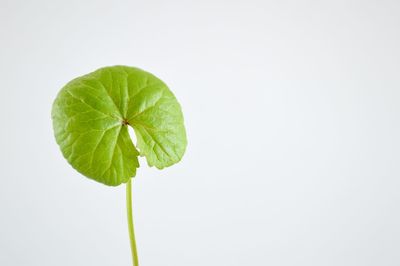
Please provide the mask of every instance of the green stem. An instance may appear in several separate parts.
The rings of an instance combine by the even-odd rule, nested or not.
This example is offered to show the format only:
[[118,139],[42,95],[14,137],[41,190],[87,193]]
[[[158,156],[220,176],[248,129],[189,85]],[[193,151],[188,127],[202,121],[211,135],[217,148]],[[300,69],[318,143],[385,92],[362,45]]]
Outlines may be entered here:
[[138,257],[137,251],[135,238],[134,227],[132,211],[132,183],[130,178],[126,185],[126,199],[127,211],[128,225],[130,240],[131,249],[133,264],[133,266],[139,266]]

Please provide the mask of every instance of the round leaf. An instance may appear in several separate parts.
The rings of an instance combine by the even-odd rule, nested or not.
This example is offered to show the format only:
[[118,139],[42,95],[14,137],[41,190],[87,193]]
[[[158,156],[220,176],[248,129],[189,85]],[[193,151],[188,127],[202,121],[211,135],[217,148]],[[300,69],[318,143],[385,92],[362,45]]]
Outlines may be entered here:
[[[53,124],[56,140],[59,145],[64,156],[77,171],[90,178],[107,185],[115,186],[126,182],[136,174],[136,169],[139,165],[137,157],[139,154],[146,157],[149,166],[155,166],[160,169],[178,162],[184,154],[187,143],[181,108],[174,95],[162,81],[153,75],[140,69],[126,66],[114,66],[99,69],[94,72],[75,79],[62,88],[54,102],[52,112]],[[128,133],[128,126],[132,126],[137,138],[137,150]]]

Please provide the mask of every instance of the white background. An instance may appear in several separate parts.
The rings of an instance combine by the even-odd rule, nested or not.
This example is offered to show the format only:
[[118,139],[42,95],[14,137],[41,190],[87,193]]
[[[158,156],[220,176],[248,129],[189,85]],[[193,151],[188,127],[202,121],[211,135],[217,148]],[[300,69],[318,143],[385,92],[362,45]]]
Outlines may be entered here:
[[125,187],[107,187],[83,177],[71,168],[61,155],[53,136],[50,113],[52,102],[60,88],[71,79],[103,66],[121,64],[140,67],[155,74],[168,84],[182,104],[189,141],[187,152],[181,163],[163,171],[148,168],[143,159],[134,184],[134,213],[141,266],[300,266],[337,266],[400,265],[400,1],[294,1],[239,1],[217,0],[189,1],[126,1],[42,0],[38,1],[0,0],[0,15],[0,266],[12,266],[131,265],[125,210]]

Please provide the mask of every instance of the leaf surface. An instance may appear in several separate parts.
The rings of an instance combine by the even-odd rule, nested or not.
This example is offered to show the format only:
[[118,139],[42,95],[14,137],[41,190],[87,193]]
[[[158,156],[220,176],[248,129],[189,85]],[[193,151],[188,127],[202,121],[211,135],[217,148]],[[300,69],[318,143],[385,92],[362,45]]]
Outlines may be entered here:
[[[54,102],[52,112],[53,124],[56,140],[64,156],[75,169],[84,175],[99,182],[112,186],[116,186],[127,181],[136,174],[136,170],[139,166],[137,155],[145,156],[149,165],[161,169],[176,163],[182,158],[186,148],[187,140],[181,108],[174,95],[162,81],[150,73],[137,68],[122,66],[115,66],[102,68],[91,73],[75,79],[62,88]],[[127,126],[132,126],[136,135],[137,147],[135,147],[129,135]]]

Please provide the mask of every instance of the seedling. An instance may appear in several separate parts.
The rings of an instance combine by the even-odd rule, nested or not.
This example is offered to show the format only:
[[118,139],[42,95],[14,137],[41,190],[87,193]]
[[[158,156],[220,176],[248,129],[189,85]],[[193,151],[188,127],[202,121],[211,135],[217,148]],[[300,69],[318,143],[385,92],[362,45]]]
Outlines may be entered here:
[[[126,183],[126,197],[128,224],[132,255],[133,265],[138,266],[138,258],[134,230],[132,211],[132,179],[136,174],[136,170],[139,166],[138,156],[144,156],[149,166],[161,169],[172,165],[180,161],[185,151],[187,142],[182,111],[178,102],[165,83],[153,75],[138,68],[123,66],[113,66],[99,69],[86,75],[76,78],[63,87],[54,101],[52,111],[53,126],[56,140],[59,145],[63,155],[73,168],[85,176],[96,181],[109,186],[116,186]],[[132,127],[135,133],[137,142],[135,146],[129,135],[128,126]]]

